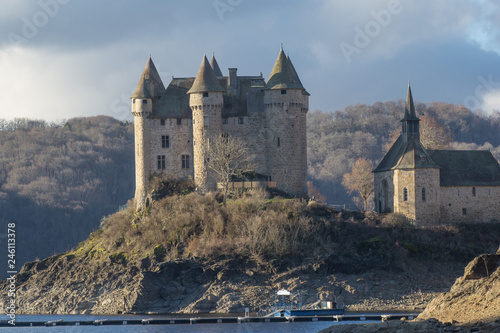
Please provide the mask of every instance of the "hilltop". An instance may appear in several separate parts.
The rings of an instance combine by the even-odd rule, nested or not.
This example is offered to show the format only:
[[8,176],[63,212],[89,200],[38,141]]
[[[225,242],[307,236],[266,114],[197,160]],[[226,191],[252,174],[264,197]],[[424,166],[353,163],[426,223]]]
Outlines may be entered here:
[[[191,191],[191,185],[166,180],[152,193],[153,205],[138,213],[131,202],[127,208],[104,219],[101,227],[71,251],[39,261],[27,263],[17,277],[19,313],[92,313],[239,312],[248,305],[254,312],[273,302],[273,293],[280,288],[310,293],[328,293],[351,310],[422,309],[439,292],[447,290],[459,275],[466,262],[480,253],[490,252],[498,246],[499,224],[445,226],[418,228],[412,226],[399,215],[393,214],[384,216],[336,211],[325,206],[296,199],[273,197],[263,191],[251,191],[230,199],[224,207],[216,195],[204,196]],[[2,289],[8,288],[4,280]]]

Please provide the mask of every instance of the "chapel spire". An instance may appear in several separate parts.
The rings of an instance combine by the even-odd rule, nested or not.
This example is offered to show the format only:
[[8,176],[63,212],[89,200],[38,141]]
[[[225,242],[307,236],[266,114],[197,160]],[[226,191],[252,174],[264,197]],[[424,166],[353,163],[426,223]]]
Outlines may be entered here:
[[416,115],[411,89],[410,82],[408,82],[407,99],[406,97],[405,111],[404,118],[401,120],[402,124],[402,135],[405,142],[407,142],[412,136],[419,140],[420,139],[419,128],[419,123],[420,119]]

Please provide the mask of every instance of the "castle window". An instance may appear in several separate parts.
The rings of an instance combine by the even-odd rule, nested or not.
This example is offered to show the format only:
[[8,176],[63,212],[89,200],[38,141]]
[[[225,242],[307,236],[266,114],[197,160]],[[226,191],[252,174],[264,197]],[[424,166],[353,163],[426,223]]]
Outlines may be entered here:
[[135,99],[134,100],[133,98],[132,103],[135,104]]
[[169,136],[162,136],[162,148],[169,148]]
[[147,104],[147,99],[143,99],[142,102],[143,104]]
[[163,127],[165,124],[165,119],[161,119],[160,122],[160,123]]
[[282,89],[281,92],[281,94],[286,94],[287,93],[285,89]]
[[203,97],[209,97],[209,93],[207,92],[203,92]]
[[426,200],[426,188],[422,188],[422,201],[425,202]]
[[165,169],[165,155],[158,155],[157,158],[157,166],[158,170],[162,170]]
[[238,117],[238,124],[244,124],[244,117]]
[[228,124],[228,118],[223,118],[222,121],[223,124]]
[[280,147],[280,139],[278,136],[277,141],[277,146]]
[[177,118],[177,125],[182,125],[182,119],[181,118]]
[[466,215],[467,213],[467,209],[466,208],[462,208],[462,215]]
[[182,155],[182,169],[189,169],[190,165],[189,160],[189,155]]
[[472,187],[472,196],[476,196],[476,188],[474,187]]
[[457,192],[457,196],[460,196],[460,190],[458,188]]
[[408,201],[408,190],[405,186],[404,191],[404,200],[405,202]]

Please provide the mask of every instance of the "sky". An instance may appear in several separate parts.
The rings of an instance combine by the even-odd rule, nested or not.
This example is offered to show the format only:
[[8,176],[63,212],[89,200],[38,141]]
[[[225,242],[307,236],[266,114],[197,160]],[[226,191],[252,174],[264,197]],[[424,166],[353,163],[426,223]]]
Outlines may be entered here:
[[280,49],[280,43],[289,55],[304,86],[310,94],[309,110],[336,111],[356,103],[369,104],[405,98],[409,79],[415,101],[427,103],[438,101],[463,105],[487,113],[500,109],[500,3],[495,0],[161,0],[2,0],[0,17],[0,118],[9,119],[24,117],[60,122],[73,117],[106,115],[125,120],[132,120],[129,97],[135,89],[147,60],[151,56],[166,86],[173,77],[190,77],[196,75],[204,53],[209,57],[214,53],[223,73],[227,76],[227,68],[238,67],[238,75],[263,75],[267,80]]

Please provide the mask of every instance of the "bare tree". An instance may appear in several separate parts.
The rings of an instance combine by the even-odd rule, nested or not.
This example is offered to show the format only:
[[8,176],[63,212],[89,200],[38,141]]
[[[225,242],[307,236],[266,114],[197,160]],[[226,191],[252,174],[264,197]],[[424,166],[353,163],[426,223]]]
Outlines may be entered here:
[[420,130],[421,143],[426,149],[435,150],[445,149],[449,147],[449,146],[452,141],[452,137],[448,132],[445,127],[441,126],[433,117],[427,116],[420,116],[421,123]]
[[374,191],[374,177],[372,171],[373,167],[372,162],[364,158],[359,158],[355,163],[352,168],[352,172],[344,174],[343,178],[342,183],[347,190],[350,195],[354,192],[358,192],[359,196],[362,198],[365,211],[368,206],[368,199]]
[[229,191],[229,184],[233,177],[238,178],[242,178],[244,174],[253,170],[252,162],[253,158],[249,153],[247,147],[240,138],[232,137],[222,133],[211,140],[209,146],[207,149],[207,167],[215,173],[217,180],[221,185],[224,193],[223,204],[226,205],[226,198]]

